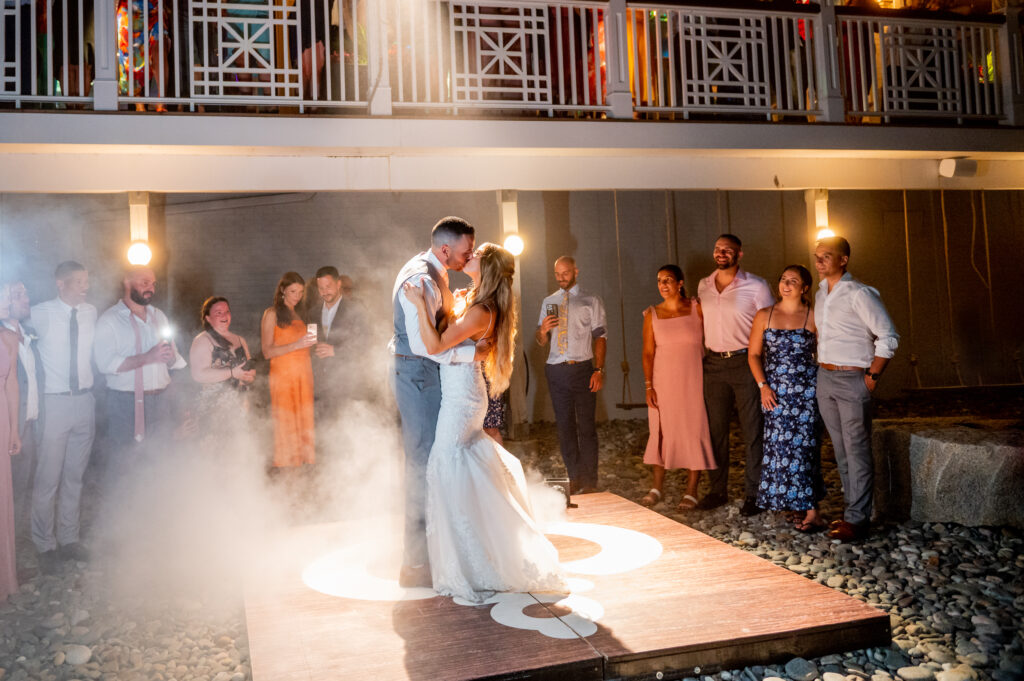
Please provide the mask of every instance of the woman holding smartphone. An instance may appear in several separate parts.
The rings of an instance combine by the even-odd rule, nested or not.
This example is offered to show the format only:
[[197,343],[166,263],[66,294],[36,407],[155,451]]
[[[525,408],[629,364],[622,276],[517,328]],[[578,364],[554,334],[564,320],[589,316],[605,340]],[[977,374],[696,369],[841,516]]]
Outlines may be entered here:
[[316,343],[316,331],[311,332],[295,310],[303,298],[305,287],[304,279],[296,272],[286,272],[276,287],[273,306],[265,310],[261,324],[261,346],[264,357],[270,360],[269,382],[272,418],[274,426],[274,467],[292,467],[315,463],[314,440],[313,378],[309,348]]

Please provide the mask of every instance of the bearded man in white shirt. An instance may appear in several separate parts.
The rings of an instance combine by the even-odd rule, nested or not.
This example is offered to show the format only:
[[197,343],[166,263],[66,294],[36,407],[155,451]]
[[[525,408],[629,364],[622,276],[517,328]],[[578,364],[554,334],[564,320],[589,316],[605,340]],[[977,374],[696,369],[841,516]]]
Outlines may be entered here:
[[851,251],[849,243],[844,237],[831,237],[817,242],[814,254],[816,268],[821,279],[815,298],[815,323],[818,330],[818,351],[817,398],[821,415],[832,440],[843,488],[846,507],[843,518],[832,522],[828,535],[843,541],[857,541],[867,536],[873,501],[873,464],[871,448],[871,397],[880,377],[896,350],[899,337],[877,290],[854,279],[847,271]]

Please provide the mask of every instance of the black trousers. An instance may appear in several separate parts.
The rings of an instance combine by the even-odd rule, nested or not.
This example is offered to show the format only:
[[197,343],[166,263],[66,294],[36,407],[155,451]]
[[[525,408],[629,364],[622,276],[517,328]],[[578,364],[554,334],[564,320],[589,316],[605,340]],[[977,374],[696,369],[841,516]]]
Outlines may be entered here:
[[577,488],[598,486],[598,443],[595,420],[596,404],[596,393],[590,391],[589,385],[594,369],[590,361],[573,364],[546,364],[546,374],[556,420],[561,453],[569,478]]
[[729,461],[729,427],[733,404],[737,408],[740,426],[746,444],[745,497],[756,497],[759,482],[763,452],[763,419],[758,388],[750,371],[746,353],[726,358],[706,356],[703,363],[704,398],[708,416],[711,442],[714,456],[718,468],[709,472],[709,481],[712,493],[726,495],[728,487]]

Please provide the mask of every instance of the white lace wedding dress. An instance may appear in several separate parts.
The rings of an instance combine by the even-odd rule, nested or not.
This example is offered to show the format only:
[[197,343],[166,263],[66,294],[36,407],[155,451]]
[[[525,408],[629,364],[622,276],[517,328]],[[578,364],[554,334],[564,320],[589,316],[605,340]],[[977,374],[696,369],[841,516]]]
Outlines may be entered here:
[[557,550],[545,537],[534,519],[523,469],[518,459],[485,434],[482,429],[487,402],[480,362],[441,365],[442,401],[427,470],[427,542],[434,590],[441,595],[456,596],[472,602],[482,602],[497,592],[524,592],[529,591],[568,592],[566,580],[558,561]]

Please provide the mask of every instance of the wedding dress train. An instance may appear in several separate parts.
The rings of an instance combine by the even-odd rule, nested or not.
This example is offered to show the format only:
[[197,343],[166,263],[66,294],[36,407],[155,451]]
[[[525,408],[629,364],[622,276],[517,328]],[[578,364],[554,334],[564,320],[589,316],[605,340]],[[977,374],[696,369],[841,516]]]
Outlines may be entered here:
[[427,470],[427,541],[434,590],[439,593],[479,603],[497,592],[519,592],[532,591],[567,592],[566,579],[558,561],[557,550],[544,536],[534,517],[523,469],[518,459],[485,434],[482,429],[487,403],[480,363],[441,365],[442,401]]

